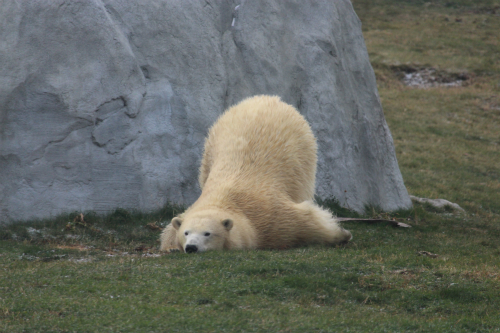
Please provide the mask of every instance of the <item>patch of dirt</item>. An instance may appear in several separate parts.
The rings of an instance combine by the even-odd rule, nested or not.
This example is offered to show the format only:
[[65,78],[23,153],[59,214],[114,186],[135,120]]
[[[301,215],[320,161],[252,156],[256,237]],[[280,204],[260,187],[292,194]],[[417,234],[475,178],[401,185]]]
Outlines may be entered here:
[[478,14],[489,14],[491,15],[500,16],[500,6],[485,6],[487,7],[482,7],[477,9],[468,11],[469,13]]
[[407,86],[417,88],[429,88],[441,86],[450,87],[457,87],[465,85],[472,78],[467,72],[457,73],[452,73],[430,67],[423,67],[411,65],[399,65],[397,66],[391,66],[391,68],[402,82]]
[[55,247],[58,249],[64,249],[62,250],[68,249],[72,250],[85,251],[92,250],[93,248],[94,247],[90,247],[81,245],[56,245]]

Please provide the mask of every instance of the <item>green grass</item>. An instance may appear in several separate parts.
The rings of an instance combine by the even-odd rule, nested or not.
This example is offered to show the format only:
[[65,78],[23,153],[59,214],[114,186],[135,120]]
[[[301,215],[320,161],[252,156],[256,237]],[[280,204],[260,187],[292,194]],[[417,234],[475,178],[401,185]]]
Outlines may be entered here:
[[[387,213],[367,206],[366,216],[397,220],[410,224],[412,228],[396,228],[387,223],[369,224],[358,222],[343,223],[355,236],[348,245],[331,248],[310,247],[281,251],[216,252],[194,255],[158,253],[159,228],[183,208],[167,206],[159,212],[148,214],[118,210],[104,217],[87,212],[82,223],[74,212],[51,220],[29,222],[0,227],[0,331],[11,332],[235,332],[500,332],[500,66],[499,59],[500,3],[496,1],[436,1],[354,0],[353,4],[363,24],[363,31],[376,75],[385,115],[393,136],[401,172],[410,193],[422,197],[447,199],[464,207],[465,214],[418,204],[412,210]],[[400,81],[402,66],[433,67],[445,73],[467,72],[470,78],[463,87],[419,89],[406,88]],[[359,217],[333,200],[322,203],[341,217]],[[436,258],[420,255],[422,251],[438,254]]]
[[500,73],[500,59],[498,55],[500,40],[497,33],[500,29],[500,21],[497,16],[500,11],[500,1],[475,1],[471,0],[457,1],[423,1],[379,0],[353,0],[354,7],[363,24],[363,31],[371,60],[375,67],[385,64],[393,65],[410,63],[425,64],[453,71],[461,71],[465,70],[488,75]]
[[[251,251],[217,252],[189,255],[177,253],[154,257],[159,252],[154,249],[139,252],[130,247],[128,231],[116,231],[116,239],[122,239],[121,250],[100,242],[100,236],[87,228],[82,229],[86,242],[76,244],[64,238],[48,241],[37,238],[22,241],[6,240],[0,242],[2,266],[0,277],[1,295],[0,305],[1,331],[15,332],[86,331],[236,331],[368,331],[441,331],[445,332],[492,331],[500,326],[498,311],[500,307],[500,246],[497,241],[500,236],[500,229],[480,219],[454,215],[446,212],[436,213],[427,212],[422,205],[405,214],[404,220],[413,225],[412,229],[394,228],[387,224],[350,223],[346,225],[356,237],[350,244],[333,248],[309,247],[284,251]],[[152,246],[159,232],[144,228],[151,236],[144,236],[142,240]],[[62,218],[59,225],[42,225],[48,234],[66,225]],[[440,255],[436,259],[419,255],[418,251],[427,251]],[[132,229],[137,228],[135,223],[125,223]]]

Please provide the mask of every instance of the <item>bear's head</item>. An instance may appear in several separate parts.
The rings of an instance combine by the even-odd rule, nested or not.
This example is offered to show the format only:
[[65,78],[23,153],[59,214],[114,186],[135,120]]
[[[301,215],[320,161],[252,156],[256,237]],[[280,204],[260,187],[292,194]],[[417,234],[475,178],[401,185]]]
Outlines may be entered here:
[[197,214],[193,216],[188,215],[181,217],[175,217],[171,222],[173,226],[177,231],[177,237],[178,243],[186,253],[191,253],[202,252],[210,250],[222,250],[224,247],[229,237],[229,233],[233,226],[233,220],[229,218],[219,218],[217,214],[208,214]]

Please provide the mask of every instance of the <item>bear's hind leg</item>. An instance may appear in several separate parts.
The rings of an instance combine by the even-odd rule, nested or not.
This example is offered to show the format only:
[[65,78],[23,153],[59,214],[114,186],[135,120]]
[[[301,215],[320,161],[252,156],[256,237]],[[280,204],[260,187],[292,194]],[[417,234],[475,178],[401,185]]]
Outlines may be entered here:
[[342,228],[330,211],[327,210],[320,207],[311,201],[306,201],[296,205],[304,214],[305,220],[301,222],[304,229],[303,232],[302,237],[306,243],[320,243],[334,245],[348,242],[352,239],[352,235],[349,231]]

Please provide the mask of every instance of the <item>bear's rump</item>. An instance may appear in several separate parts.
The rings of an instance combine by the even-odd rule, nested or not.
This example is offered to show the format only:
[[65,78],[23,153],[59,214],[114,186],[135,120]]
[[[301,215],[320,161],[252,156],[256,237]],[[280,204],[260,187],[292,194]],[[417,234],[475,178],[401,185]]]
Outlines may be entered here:
[[242,105],[237,106],[237,110],[230,109],[214,126],[211,130],[205,148],[205,165],[210,160],[210,177],[215,179],[232,177],[252,179],[258,183],[272,183],[286,193],[295,203],[313,199],[316,167],[316,143],[310,127],[302,116],[290,106],[280,102],[274,108],[267,108],[256,106],[250,106],[246,108]]

